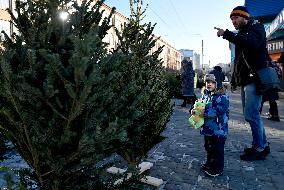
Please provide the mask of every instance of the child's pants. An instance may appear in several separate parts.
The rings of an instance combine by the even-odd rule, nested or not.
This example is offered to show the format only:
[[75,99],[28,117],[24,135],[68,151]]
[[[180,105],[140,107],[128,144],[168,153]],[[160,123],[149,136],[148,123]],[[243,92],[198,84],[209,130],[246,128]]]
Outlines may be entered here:
[[224,164],[224,147],[226,139],[225,137],[206,136],[204,136],[205,143],[204,144],[205,149],[207,153],[207,158],[206,165],[213,170],[217,172],[223,172]]

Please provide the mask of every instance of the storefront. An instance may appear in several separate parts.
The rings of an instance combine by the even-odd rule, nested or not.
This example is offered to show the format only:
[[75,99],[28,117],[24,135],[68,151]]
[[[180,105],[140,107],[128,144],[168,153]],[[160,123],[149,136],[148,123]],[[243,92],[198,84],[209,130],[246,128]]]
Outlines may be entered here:
[[247,8],[249,12],[251,17],[257,20],[263,24],[264,24],[266,31],[267,42],[267,46],[268,52],[271,58],[276,61],[284,50],[283,45],[284,47],[284,1],[282,0],[264,0],[260,1],[250,0],[245,0],[245,5]]
[[[284,51],[284,7],[282,10],[271,23],[266,29],[267,41],[267,46],[268,52],[272,60],[277,61],[278,59]],[[281,86],[283,90],[284,88],[284,78],[283,76],[281,79]],[[284,76],[284,63],[281,64],[282,68],[282,75]]]
[[[270,56],[272,60],[277,61],[278,59],[284,51],[284,1],[282,0],[264,0],[260,1],[252,0],[245,0],[245,5],[250,13],[251,17],[252,17],[260,22],[265,26],[267,41],[267,48],[269,55]],[[282,77],[281,82],[281,86],[283,90],[284,88],[284,77]],[[284,71],[284,66],[282,63],[282,74]]]
[[270,56],[273,60],[277,60],[284,51],[284,7],[282,10],[271,23],[266,29],[266,33],[268,41],[267,42],[267,46],[268,52]]
[[284,39],[279,39],[275,40],[271,40],[267,41],[267,47],[269,54],[271,58],[271,59],[276,61],[284,51]]

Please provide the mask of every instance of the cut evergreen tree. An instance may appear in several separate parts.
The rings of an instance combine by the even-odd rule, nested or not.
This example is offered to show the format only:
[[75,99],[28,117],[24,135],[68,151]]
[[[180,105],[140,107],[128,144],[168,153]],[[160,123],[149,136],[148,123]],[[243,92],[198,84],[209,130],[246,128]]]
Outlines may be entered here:
[[118,153],[131,164],[136,165],[146,156],[148,151],[165,138],[160,135],[164,130],[172,112],[169,96],[169,91],[163,76],[165,70],[162,65],[162,60],[158,57],[162,51],[163,45],[154,51],[153,49],[158,39],[152,34],[155,26],[150,23],[142,23],[146,9],[143,9],[143,4],[142,0],[130,1],[131,15],[128,23],[124,25],[122,33],[117,32],[119,39],[119,44],[114,53],[122,53],[124,58],[122,65],[117,67],[116,71],[121,73],[121,77],[117,78],[116,85],[114,90],[120,92],[117,99],[121,103],[114,103],[114,106],[120,107],[118,118],[126,118],[124,126],[126,127],[128,140],[122,143],[119,148]]
[[[151,24],[141,24],[144,11],[142,11],[142,1],[130,2],[132,14],[123,31],[119,36],[119,44],[117,49],[109,52],[102,40],[110,27],[109,22],[112,15],[107,18],[102,18],[101,1],[93,5],[91,1],[83,0],[81,5],[77,4],[77,0],[44,0],[38,1],[28,0],[24,1],[16,0],[16,16],[10,11],[12,22],[19,31],[10,38],[5,34],[6,39],[3,44],[4,48],[1,52],[0,89],[0,122],[2,132],[11,140],[24,160],[28,163],[31,168],[30,178],[37,182],[38,186],[43,189],[108,189],[125,187],[133,182],[126,182],[117,186],[113,186],[111,177],[102,172],[101,161],[116,152],[128,161],[134,169],[143,157],[144,158],[149,150],[163,139],[161,133],[165,128],[172,111],[165,82],[162,77],[164,70],[159,55],[162,50],[161,46],[155,52],[150,53],[157,40],[152,33],[154,28]],[[65,23],[59,19],[59,12],[71,10]]]
[[[24,160],[28,163],[31,168],[30,178],[36,181],[40,189],[88,189],[97,185],[103,188],[108,187],[109,183],[95,165],[104,158],[112,154],[117,149],[116,144],[126,139],[126,131],[120,130],[117,123],[109,118],[105,111],[107,105],[112,103],[114,97],[109,89],[105,88],[108,83],[107,76],[100,72],[100,65],[107,64],[110,59],[111,55],[107,53],[106,45],[102,40],[110,27],[109,22],[112,14],[107,18],[102,17],[103,12],[100,8],[103,2],[95,2],[84,0],[78,5],[76,0],[42,0],[38,1],[30,0],[22,1],[16,0],[15,14],[9,10],[13,23],[18,31],[10,38],[6,33],[1,52],[0,89],[0,123],[2,132],[11,140]],[[60,20],[59,15],[60,11],[70,11],[67,21]]]

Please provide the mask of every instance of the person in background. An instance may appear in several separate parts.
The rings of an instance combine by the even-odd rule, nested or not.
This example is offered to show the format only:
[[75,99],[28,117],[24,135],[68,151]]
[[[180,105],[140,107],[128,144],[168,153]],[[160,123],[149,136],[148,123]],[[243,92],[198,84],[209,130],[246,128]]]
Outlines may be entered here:
[[223,72],[222,73],[222,68],[219,66],[214,66],[213,70],[208,73],[210,74],[214,74],[214,75],[216,79],[217,84],[217,88],[223,87],[222,86],[222,84],[225,79],[225,76]]
[[204,81],[203,76],[201,73],[197,73],[197,77],[196,84],[195,92],[196,96],[198,99],[201,98],[201,90],[205,85]]
[[[273,121],[275,121],[280,122],[280,118],[278,112],[278,106],[276,100],[279,100],[279,96],[278,92],[272,91],[268,91],[267,93],[263,94],[262,101],[260,109],[260,114],[262,111],[262,110],[264,102],[269,101],[269,111],[267,115],[268,115],[267,119]],[[268,63],[270,64],[268,66],[273,68],[275,69],[277,74],[279,78],[279,80],[282,76],[282,72],[278,62],[280,61],[280,58],[277,62],[273,61],[269,61]]]
[[282,70],[282,74],[283,76],[283,72],[284,58],[284,52],[282,52],[282,53],[278,60],[276,61],[280,64],[281,72]]
[[[229,98],[224,87],[218,88],[217,86],[214,74],[207,74],[204,79],[205,83],[205,89],[201,98],[206,104],[203,116],[204,116],[204,124],[200,132],[204,137],[204,147],[207,153],[206,163],[201,166],[201,169],[209,176],[214,177],[222,175],[224,167],[224,147],[226,139],[228,132],[229,108]],[[195,109],[191,110],[191,114],[194,114],[194,110]]]
[[182,62],[182,71],[181,76],[182,86],[182,90],[183,102],[181,105],[181,107],[186,107],[187,103],[188,103],[192,104],[196,99],[196,97],[194,93],[194,81],[195,73],[193,69],[192,61],[189,59],[184,59]]
[[197,81],[196,88],[201,89],[205,86],[204,80],[202,75],[200,74],[198,74],[197,79]]
[[257,84],[257,80],[254,74],[256,70],[267,67],[267,62],[269,58],[266,46],[267,41],[264,26],[260,23],[252,19],[246,7],[242,6],[237,6],[231,11],[230,18],[235,28],[238,32],[237,33],[227,30],[229,29],[224,30],[220,28],[215,27],[217,30],[217,36],[229,41],[235,45],[235,50],[234,69],[231,81],[231,88],[232,92],[236,90],[237,86],[241,86],[241,97],[243,109],[243,113],[246,121],[249,123],[251,130],[253,139],[252,142],[252,146],[244,149],[244,153],[240,157],[241,160],[249,161],[260,160],[264,160],[270,152],[270,148],[266,138],[265,129],[259,111],[261,105],[262,97],[258,91]]

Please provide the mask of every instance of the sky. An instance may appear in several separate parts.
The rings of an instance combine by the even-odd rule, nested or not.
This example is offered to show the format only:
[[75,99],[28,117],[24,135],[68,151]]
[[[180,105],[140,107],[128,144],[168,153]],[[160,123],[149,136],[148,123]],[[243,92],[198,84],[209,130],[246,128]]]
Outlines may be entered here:
[[[143,0],[143,4],[146,6],[148,4],[145,15],[144,22],[156,23],[156,26],[154,30],[154,34],[160,37],[165,41],[177,49],[189,49],[193,50],[201,56],[202,52],[202,39],[203,41],[203,64],[210,64],[211,67],[220,63],[229,63],[231,58],[228,41],[216,36],[217,31],[213,27],[217,27],[225,29],[235,30],[229,17],[230,13],[235,6],[244,5],[244,0]],[[116,7],[117,11],[128,17],[130,16],[129,4],[129,0],[105,0],[105,3],[111,7]]]

